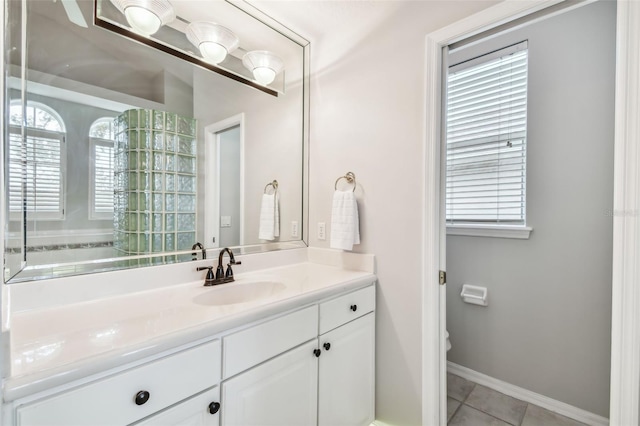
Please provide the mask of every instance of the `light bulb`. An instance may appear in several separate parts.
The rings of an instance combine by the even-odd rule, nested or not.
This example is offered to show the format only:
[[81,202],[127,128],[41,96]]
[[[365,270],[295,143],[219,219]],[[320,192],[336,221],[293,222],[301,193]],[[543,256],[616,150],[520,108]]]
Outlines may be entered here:
[[283,69],[284,65],[283,61],[276,55],[268,51],[251,51],[244,54],[242,61],[244,66],[251,71],[255,80],[260,84],[265,86],[273,82],[277,74]]
[[263,85],[267,85],[274,81],[276,73],[273,69],[266,67],[257,67],[253,69],[253,73],[254,77],[259,83]]
[[142,35],[147,36],[152,35],[158,31],[162,23],[160,18],[157,15],[145,8],[137,6],[129,6],[124,11],[124,13],[128,22],[134,31]]
[[213,42],[202,42],[199,46],[199,50],[206,61],[215,64],[222,62],[225,58],[227,54],[227,49],[223,46],[217,43]]

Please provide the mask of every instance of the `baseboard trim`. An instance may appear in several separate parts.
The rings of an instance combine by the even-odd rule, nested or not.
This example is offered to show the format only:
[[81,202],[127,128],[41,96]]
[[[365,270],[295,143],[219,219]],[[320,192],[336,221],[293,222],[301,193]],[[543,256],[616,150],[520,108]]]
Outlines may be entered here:
[[507,395],[538,406],[591,426],[604,426],[609,425],[609,419],[568,404],[508,383],[451,362],[447,362],[447,368],[448,372],[492,389]]

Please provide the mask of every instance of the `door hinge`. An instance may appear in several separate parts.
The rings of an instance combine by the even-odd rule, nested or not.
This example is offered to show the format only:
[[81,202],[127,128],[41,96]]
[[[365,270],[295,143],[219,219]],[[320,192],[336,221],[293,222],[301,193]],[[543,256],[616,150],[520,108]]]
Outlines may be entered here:
[[439,271],[439,284],[442,285],[446,284],[446,271]]

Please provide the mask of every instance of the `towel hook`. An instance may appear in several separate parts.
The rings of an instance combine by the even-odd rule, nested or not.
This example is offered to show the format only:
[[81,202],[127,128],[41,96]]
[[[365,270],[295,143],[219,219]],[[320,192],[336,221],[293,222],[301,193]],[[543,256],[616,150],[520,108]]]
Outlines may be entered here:
[[273,181],[268,183],[265,187],[264,190],[265,195],[270,185],[273,189],[275,194],[278,188],[278,184],[277,180],[273,180]]
[[353,192],[355,192],[356,186],[356,177],[354,173],[352,172],[348,172],[343,176],[339,177],[336,181],[334,187],[336,191],[337,189],[338,183],[341,179],[345,179],[349,184],[353,184]]

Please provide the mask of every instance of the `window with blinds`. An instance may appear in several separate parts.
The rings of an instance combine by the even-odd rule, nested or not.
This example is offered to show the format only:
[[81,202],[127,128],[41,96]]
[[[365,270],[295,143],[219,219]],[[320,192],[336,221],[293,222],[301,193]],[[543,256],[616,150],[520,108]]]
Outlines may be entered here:
[[527,111],[527,41],[449,68],[447,88],[446,148],[446,219],[448,224],[525,225],[526,219],[526,133]]
[[92,124],[89,135],[91,140],[92,160],[90,176],[91,176],[90,189],[90,219],[113,219],[114,193],[114,125],[112,118],[105,117],[97,120]]
[[[21,212],[24,208],[30,218],[49,219],[62,219],[64,215],[63,170],[65,130],[64,124],[55,111],[42,104],[29,102],[23,110],[21,103],[13,102],[10,108],[9,169],[9,212]],[[23,123],[23,111],[25,111],[24,139],[20,125]]]

